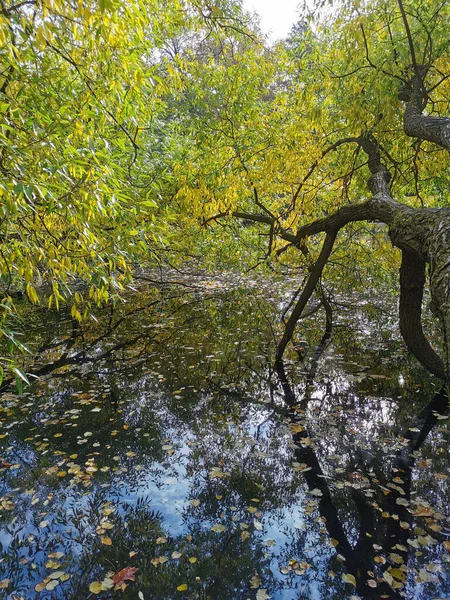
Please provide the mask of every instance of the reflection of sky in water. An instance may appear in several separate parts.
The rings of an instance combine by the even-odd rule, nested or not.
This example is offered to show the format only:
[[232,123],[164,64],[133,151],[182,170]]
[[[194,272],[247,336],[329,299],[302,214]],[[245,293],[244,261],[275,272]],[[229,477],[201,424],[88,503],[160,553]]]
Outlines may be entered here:
[[[281,400],[281,391],[269,389],[259,348],[252,351],[258,357],[253,372],[246,380],[236,381],[232,364],[210,394],[202,388],[222,367],[216,358],[230,354],[221,348],[227,333],[216,324],[220,331],[209,335],[202,348],[190,339],[183,350],[174,338],[172,349],[177,352],[171,360],[167,347],[164,360],[151,364],[152,372],[127,372],[126,384],[120,390],[120,413],[109,405],[108,391],[112,376],[108,369],[120,369],[123,356],[116,359],[113,367],[103,364],[97,379],[94,368],[83,366],[84,379],[70,380],[71,389],[86,393],[98,386],[102,394],[89,404],[78,404],[79,397],[67,398],[64,378],[43,380],[36,386],[43,396],[23,398],[41,441],[49,440],[49,449],[39,452],[26,439],[30,432],[16,423],[10,430],[1,454],[8,462],[23,460],[17,474],[6,473],[1,495],[17,488],[34,488],[40,501],[31,506],[31,495],[11,492],[22,512],[17,515],[22,543],[31,534],[36,536],[31,552],[25,543],[16,556],[31,558],[37,567],[26,571],[29,598],[41,598],[32,589],[49,572],[44,566],[49,554],[62,546],[72,553],[72,574],[86,549],[77,540],[77,526],[94,541],[101,514],[94,506],[97,496],[101,506],[111,500],[125,528],[129,506],[138,509],[143,502],[160,517],[160,533],[168,537],[167,553],[192,533],[194,547],[196,526],[206,537],[191,553],[197,554],[200,563],[203,546],[211,553],[224,542],[235,528],[240,536],[242,523],[249,525],[250,536],[236,552],[242,552],[242,561],[258,556],[245,574],[246,584],[254,572],[259,572],[262,587],[268,587],[272,600],[323,600],[330,584],[337,600],[347,598],[334,550],[316,508],[307,511],[312,496],[301,473],[294,473],[295,450]],[[334,479],[344,481],[348,471],[365,475],[361,464],[352,463],[356,450],[371,449],[364,456],[367,461],[390,452],[385,437],[409,418],[407,405],[399,401],[398,383],[407,394],[411,389],[411,375],[390,371],[391,365],[377,365],[374,377],[358,370],[372,359],[355,345],[352,365],[346,371],[342,348],[327,354],[315,383],[308,390],[298,374],[308,365],[290,363],[300,403],[309,394],[305,420],[317,459],[322,468],[351,544],[357,541],[358,520],[348,490],[334,489]],[[94,473],[92,487],[68,487],[69,477],[56,480],[42,473],[73,453],[80,454],[74,461],[83,466],[92,457],[99,466],[119,467],[119,472]],[[15,537],[5,527],[15,516],[15,511],[3,513],[5,524],[0,530],[3,553],[0,578],[9,576],[7,555]],[[443,479],[440,492],[428,487],[416,470],[411,478],[419,493],[441,504],[445,514],[446,485]],[[311,565],[302,576],[279,572],[292,558]],[[75,408],[68,423],[79,426],[70,432],[65,425],[40,423]],[[203,353],[214,360],[204,360],[206,373],[196,380],[191,361],[202,360]],[[408,598],[427,600],[423,587],[411,585]],[[239,343],[233,338],[247,330],[233,326],[228,333],[232,347]],[[64,584],[44,597],[64,598]],[[206,315],[206,323],[194,325],[197,330],[215,328]],[[434,435],[434,444],[445,444],[445,431]],[[220,522],[227,530],[211,535],[211,527]],[[108,405],[109,412],[92,414],[92,407]],[[211,479],[210,471],[222,468],[226,476]],[[262,512],[257,518],[247,512],[252,503]],[[255,588],[242,592],[242,599],[255,597]],[[114,565],[123,565],[130,561],[126,552]],[[3,424],[3,431],[15,420],[18,415],[11,415]],[[55,494],[48,506],[42,505],[49,491]],[[99,357],[104,346],[94,347],[92,354]],[[337,571],[335,583],[327,574],[332,568]],[[37,527],[42,520],[49,520],[49,527]],[[247,332],[248,339],[256,339],[256,331]],[[84,432],[92,430],[94,436],[84,439]],[[83,515],[78,525],[74,510]],[[193,509],[193,499],[199,499],[200,506]],[[113,529],[110,534],[114,541],[119,533]],[[262,530],[253,529],[255,518]],[[55,440],[57,430],[66,435]],[[239,554],[232,565],[239,568]],[[338,465],[342,470],[337,477],[334,470]],[[274,396],[274,406],[266,404]],[[231,390],[228,396],[220,386]],[[173,448],[173,455],[162,447]],[[449,469],[446,462],[439,470]],[[366,327],[362,318],[359,329]],[[239,595],[228,600],[242,600]]]

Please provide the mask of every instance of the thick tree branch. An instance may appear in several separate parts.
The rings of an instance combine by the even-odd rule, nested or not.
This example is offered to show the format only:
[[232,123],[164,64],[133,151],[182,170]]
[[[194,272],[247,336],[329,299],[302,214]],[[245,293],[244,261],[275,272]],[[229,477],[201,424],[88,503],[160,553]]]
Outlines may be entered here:
[[423,291],[426,279],[425,274],[426,262],[415,253],[404,250],[402,254],[402,260],[400,272],[400,302],[399,306],[400,324],[400,330],[406,344],[411,352],[428,371],[443,380],[447,378],[443,362],[430,345],[423,332],[421,316],[422,310]]
[[421,81],[414,77],[411,90],[404,114],[404,131],[409,136],[432,142],[445,149],[450,151],[450,119],[445,117],[429,116],[423,114],[424,100]]

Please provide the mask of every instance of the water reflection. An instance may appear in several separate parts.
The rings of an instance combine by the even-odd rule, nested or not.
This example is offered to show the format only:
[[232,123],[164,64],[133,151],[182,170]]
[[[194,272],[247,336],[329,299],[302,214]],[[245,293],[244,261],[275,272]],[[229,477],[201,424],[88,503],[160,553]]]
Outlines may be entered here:
[[442,392],[434,395],[429,380],[411,365],[391,333],[390,312],[376,311],[380,318],[367,337],[368,319],[364,307],[352,315],[353,329],[338,322],[330,344],[330,331],[320,340],[321,314],[314,315],[304,328],[306,357],[294,354],[277,374],[271,367],[279,297],[260,286],[222,291],[213,285],[201,292],[144,290],[88,326],[79,327],[51,313],[35,310],[27,316],[30,323],[27,343],[37,350],[35,363],[27,367],[40,377],[33,389],[20,397],[4,388],[1,407],[1,541],[0,585],[6,598],[113,598],[118,573],[127,566],[136,568],[120,597],[154,599],[276,599],[416,598],[424,600],[449,597],[449,507],[446,400]]

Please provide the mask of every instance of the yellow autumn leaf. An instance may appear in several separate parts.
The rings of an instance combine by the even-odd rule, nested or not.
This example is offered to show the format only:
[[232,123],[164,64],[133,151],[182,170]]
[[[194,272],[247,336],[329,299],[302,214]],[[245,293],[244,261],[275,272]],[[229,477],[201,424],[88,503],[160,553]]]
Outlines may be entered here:
[[89,590],[91,593],[98,594],[102,591],[102,583],[98,581],[94,581],[96,582],[92,582],[89,586]]
[[101,536],[101,543],[105,545],[112,545],[112,539],[108,536]]
[[341,577],[344,582],[352,585],[356,587],[356,580],[354,576],[348,573],[346,573],[341,576]]

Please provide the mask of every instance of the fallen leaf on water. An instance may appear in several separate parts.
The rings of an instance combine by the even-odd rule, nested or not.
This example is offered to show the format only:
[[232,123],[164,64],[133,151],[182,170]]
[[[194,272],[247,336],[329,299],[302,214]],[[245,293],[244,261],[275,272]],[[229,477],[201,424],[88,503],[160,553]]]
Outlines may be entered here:
[[397,564],[403,564],[404,562],[404,561],[403,557],[396,553],[390,553],[389,556],[392,561]]
[[59,579],[66,574],[65,573],[64,571],[56,571],[52,573],[47,576],[52,580],[57,579]]
[[101,540],[102,544],[107,545],[112,545],[112,539],[110,537],[106,536],[101,536]]
[[91,593],[98,594],[102,591],[102,583],[98,581],[94,581],[96,582],[92,582],[89,586],[89,590]]
[[110,589],[114,586],[114,583],[110,576],[109,578],[108,575],[102,582],[102,591],[106,591]]
[[186,591],[188,589],[188,585],[186,584],[182,584],[177,587],[178,592],[179,591]]
[[139,570],[135,567],[125,567],[113,576],[113,582],[115,586],[115,589],[119,589],[123,585],[125,581],[134,581],[135,579],[134,574]]
[[59,584],[59,581],[55,580],[51,580],[45,587],[45,588],[47,591],[51,591],[56,588]]
[[396,500],[396,504],[399,505],[405,506],[409,506],[409,501],[403,498],[397,498]]
[[263,530],[263,527],[261,523],[255,519],[254,519],[253,523],[256,530],[261,531]]
[[221,471],[221,470],[217,468],[213,468],[209,473],[209,477],[212,479],[217,478],[222,478],[226,476],[226,474]]
[[354,576],[350,574],[347,573],[342,575],[342,580],[346,583],[352,584],[352,585],[356,587],[356,581]]

